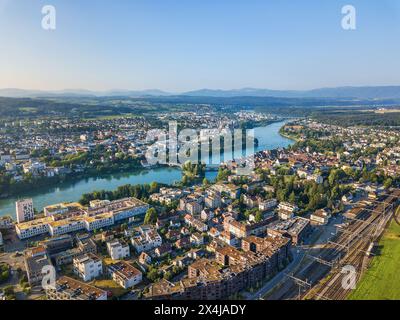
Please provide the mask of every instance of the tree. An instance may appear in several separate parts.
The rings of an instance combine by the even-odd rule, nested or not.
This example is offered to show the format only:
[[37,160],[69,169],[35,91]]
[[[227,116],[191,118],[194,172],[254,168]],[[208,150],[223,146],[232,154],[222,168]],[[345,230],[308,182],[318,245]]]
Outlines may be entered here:
[[387,178],[384,182],[384,187],[387,189],[391,187],[393,183],[393,180],[391,178]]
[[204,186],[208,186],[209,184],[209,182],[207,178],[204,178],[203,180],[203,184]]
[[156,223],[158,217],[157,212],[154,208],[149,208],[146,213],[144,220],[144,223],[147,224],[151,224]]
[[259,211],[258,211],[255,216],[255,222],[261,222],[263,219],[263,214]]

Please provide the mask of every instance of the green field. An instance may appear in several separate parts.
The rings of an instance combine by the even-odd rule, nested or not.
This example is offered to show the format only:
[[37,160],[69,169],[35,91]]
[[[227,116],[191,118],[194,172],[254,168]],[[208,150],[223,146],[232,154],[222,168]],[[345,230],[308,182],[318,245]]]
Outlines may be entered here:
[[400,274],[399,270],[400,264],[400,226],[393,220],[379,243],[379,255],[373,258],[370,267],[358,284],[356,289],[349,297],[350,300],[400,300]]

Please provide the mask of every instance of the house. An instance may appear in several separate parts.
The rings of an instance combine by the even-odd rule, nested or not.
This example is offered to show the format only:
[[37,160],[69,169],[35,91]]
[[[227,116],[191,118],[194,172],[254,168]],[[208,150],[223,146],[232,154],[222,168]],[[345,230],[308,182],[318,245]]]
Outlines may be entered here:
[[152,261],[151,256],[146,253],[147,252],[142,252],[139,257],[138,261],[140,262],[138,263],[145,264],[150,264]]
[[119,240],[113,240],[109,242],[107,242],[107,249],[108,253],[112,259],[113,260],[120,260],[130,256],[130,252],[129,245],[126,243]]
[[142,272],[128,263],[124,261],[120,261],[120,262],[107,266],[108,272],[112,279],[124,289],[128,289],[138,284],[142,281]]
[[213,216],[214,218],[214,213],[213,211],[208,209],[204,209],[204,211],[203,209],[200,215],[201,220],[206,221],[212,220]]
[[231,246],[235,246],[238,244],[238,240],[233,234],[228,231],[224,230],[226,231],[222,231],[219,236],[219,239],[225,243]]
[[165,236],[168,240],[173,241],[174,241],[178,240],[181,236],[181,234],[179,230],[169,230],[166,234]]
[[310,217],[310,221],[314,224],[322,225],[326,225],[328,223],[331,216],[330,212],[327,211],[329,210],[323,209],[318,209],[320,210],[316,210]]
[[89,285],[85,283],[68,277],[63,276],[59,278],[56,282],[55,288],[50,287],[46,288],[46,296],[48,300],[99,300],[107,300],[107,292],[98,288],[94,286]]
[[169,243],[165,243],[155,249],[155,253],[158,257],[162,257],[166,255],[171,253],[172,251],[172,247]]
[[182,256],[184,257],[179,257],[175,259],[172,263],[173,266],[176,266],[180,268],[184,268],[185,266],[189,265],[192,260],[191,258],[187,256]]
[[186,237],[183,237],[175,242],[175,247],[178,249],[186,248],[190,246],[191,245],[190,240],[188,236],[184,236]]
[[51,260],[44,247],[37,247],[30,250],[30,252],[25,253],[25,259],[24,257],[25,266],[27,274],[28,281],[31,286],[41,284],[43,277],[44,277],[43,268],[50,266],[52,266]]
[[74,273],[84,280],[86,282],[91,281],[96,278],[103,274],[103,268],[102,261],[98,257],[93,254],[85,254],[85,255],[73,259],[73,269]]
[[140,253],[144,251],[148,251],[154,248],[161,246],[162,242],[162,238],[161,237],[153,227],[149,226],[142,226],[137,229],[137,233],[138,234],[133,237],[132,236],[131,242],[133,246],[138,253]]
[[204,243],[204,236],[198,232],[195,233],[190,236],[190,243],[194,245],[203,245]]
[[215,238],[219,237],[220,233],[219,230],[214,227],[212,227],[208,232],[208,233],[211,237]]
[[293,218],[296,211],[298,211],[298,207],[296,205],[286,202],[280,202],[278,206],[278,214],[279,218],[283,220],[287,220]]
[[268,200],[263,200],[259,202],[259,210],[262,211],[267,211],[272,209],[276,207],[277,205],[277,200],[275,199],[270,199]]

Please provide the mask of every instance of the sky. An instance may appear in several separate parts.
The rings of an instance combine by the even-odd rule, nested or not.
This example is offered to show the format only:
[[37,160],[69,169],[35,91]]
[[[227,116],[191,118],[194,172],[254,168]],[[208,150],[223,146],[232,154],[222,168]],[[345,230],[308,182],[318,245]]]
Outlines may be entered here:
[[[180,92],[204,88],[219,89],[236,89],[246,87],[277,89],[309,89],[323,87],[377,85],[400,85],[400,0],[301,0],[81,0],[0,0],[0,88],[16,88],[50,90],[73,89],[106,90],[119,89],[139,90],[155,88],[171,92]],[[356,9],[356,30],[344,30],[341,25],[343,5],[352,4]],[[56,10],[56,29],[51,31],[42,29],[43,5],[53,5]]]

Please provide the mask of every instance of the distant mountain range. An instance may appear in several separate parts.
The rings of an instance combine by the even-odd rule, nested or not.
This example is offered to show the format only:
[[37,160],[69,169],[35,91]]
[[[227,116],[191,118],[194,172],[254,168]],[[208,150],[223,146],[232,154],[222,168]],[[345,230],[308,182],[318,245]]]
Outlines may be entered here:
[[78,89],[69,89],[58,91],[50,91],[28,90],[10,88],[6,89],[0,89],[0,96],[7,97],[34,97],[38,98],[51,97],[100,97],[104,96],[139,97],[155,97],[176,96],[199,97],[219,97],[223,98],[240,97],[269,97],[292,98],[332,98],[339,99],[343,98],[350,99],[400,99],[400,86],[365,86],[363,87],[346,87],[324,88],[303,91],[289,90],[277,90],[250,88],[227,90],[204,89],[181,93],[170,93],[156,89],[137,91],[127,90],[94,91]]

